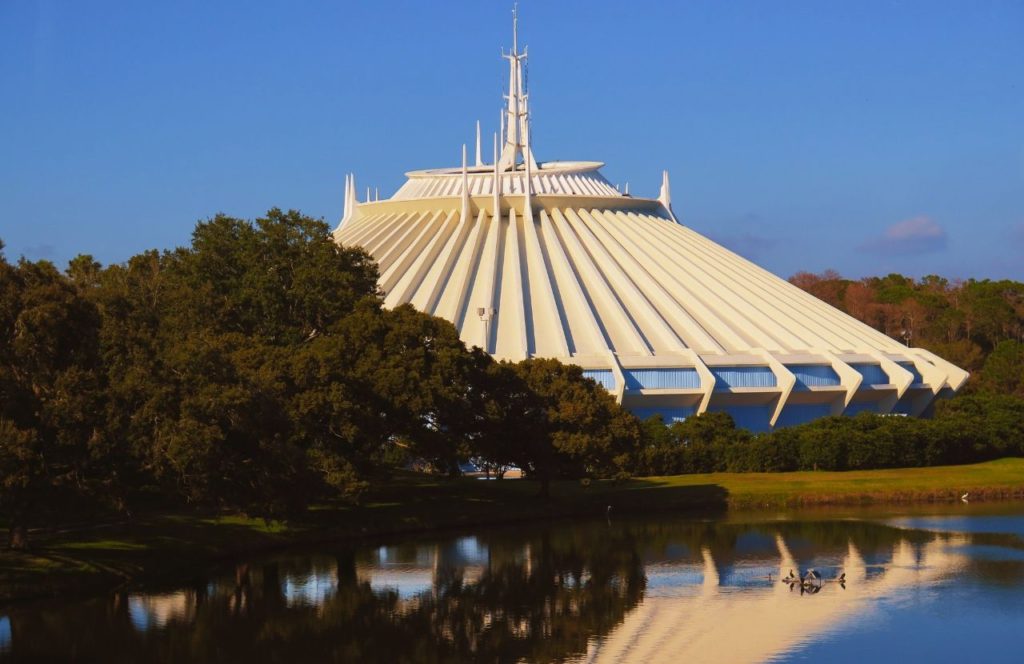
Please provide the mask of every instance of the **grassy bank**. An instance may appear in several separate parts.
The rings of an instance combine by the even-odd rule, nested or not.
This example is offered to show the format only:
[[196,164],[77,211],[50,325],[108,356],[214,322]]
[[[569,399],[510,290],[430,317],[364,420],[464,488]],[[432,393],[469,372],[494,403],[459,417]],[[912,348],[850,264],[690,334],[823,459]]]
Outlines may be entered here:
[[397,478],[372,490],[361,506],[322,505],[295,522],[277,523],[238,516],[154,513],[87,527],[67,527],[33,533],[33,550],[28,553],[0,552],[0,600],[100,591],[134,579],[179,574],[232,556],[304,543],[333,542],[427,530],[588,515],[603,516],[611,504],[616,515],[634,512],[700,510],[704,511],[832,505],[956,501],[965,491],[975,500],[1024,497],[1024,459],[1006,459],[968,466],[841,472],[758,473],[742,474],[724,473],[647,478],[621,483],[595,482],[589,487],[577,482],[554,483],[550,500],[538,497],[535,482],[511,480],[492,482],[465,479],[452,482],[410,475]]

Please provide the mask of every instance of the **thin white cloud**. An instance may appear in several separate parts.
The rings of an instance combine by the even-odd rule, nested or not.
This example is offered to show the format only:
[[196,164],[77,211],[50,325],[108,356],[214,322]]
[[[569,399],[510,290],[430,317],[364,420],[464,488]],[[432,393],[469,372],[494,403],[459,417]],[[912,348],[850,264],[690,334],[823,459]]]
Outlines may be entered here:
[[895,255],[914,255],[938,252],[946,248],[948,239],[945,229],[939,224],[929,217],[921,215],[895,223],[888,227],[882,235],[870,239],[859,246],[860,251],[865,251]]

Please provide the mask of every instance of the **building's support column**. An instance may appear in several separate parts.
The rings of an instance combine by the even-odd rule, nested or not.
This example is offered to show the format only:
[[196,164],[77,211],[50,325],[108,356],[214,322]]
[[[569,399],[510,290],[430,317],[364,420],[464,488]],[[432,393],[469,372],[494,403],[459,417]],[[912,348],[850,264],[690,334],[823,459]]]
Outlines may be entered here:
[[911,351],[911,360],[929,389],[914,398],[911,404],[909,415],[916,417],[921,415],[929,407],[946,384],[946,372],[922,356],[914,354],[912,349],[907,349]]
[[886,414],[891,413],[896,404],[913,382],[913,373],[886,357],[879,351],[868,353],[877,360],[883,372],[888,376],[890,384],[896,387],[896,393],[889,395],[879,402],[878,414]]
[[764,349],[751,349],[751,352],[760,355],[766,359],[769,367],[776,376],[777,386],[780,390],[776,406],[772,416],[768,424],[774,428],[790,395],[795,387],[796,380],[795,375],[782,364],[770,353]]
[[945,375],[945,384],[954,391],[959,391],[967,381],[969,377],[969,373],[929,351],[921,348],[910,348],[910,352],[917,356],[925,359],[944,371]]
[[811,351],[825,358],[839,377],[841,386],[846,390],[844,396],[837,399],[832,403],[831,415],[836,416],[841,415],[853,399],[863,380],[863,376],[855,369],[832,353],[823,349],[815,349]]
[[714,375],[696,352],[688,348],[681,352],[689,358],[698,374],[702,392],[701,400],[694,414],[699,415],[706,412],[713,394],[716,382],[716,379]]

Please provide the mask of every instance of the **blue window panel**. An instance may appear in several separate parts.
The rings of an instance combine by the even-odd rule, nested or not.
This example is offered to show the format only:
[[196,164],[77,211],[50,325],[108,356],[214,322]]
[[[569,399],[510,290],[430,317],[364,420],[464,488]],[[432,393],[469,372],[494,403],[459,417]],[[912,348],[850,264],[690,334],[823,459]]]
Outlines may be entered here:
[[745,428],[753,432],[766,432],[770,430],[770,419],[774,408],[767,406],[713,406],[708,409],[713,412],[724,412],[730,415],[738,428]]
[[696,370],[692,368],[656,368],[652,369],[624,369],[627,389],[689,388],[700,388],[700,379]]
[[843,415],[854,416],[862,412],[868,412],[877,413],[877,402],[866,401],[864,402],[851,402],[846,408]]
[[750,366],[752,367],[715,367],[709,368],[716,379],[716,387],[720,388],[751,387],[777,387],[777,378],[769,367]]
[[840,378],[830,365],[792,365],[787,367],[794,375],[797,381],[795,387],[797,390],[805,390],[811,386],[836,386],[840,385]]
[[819,418],[831,415],[831,405],[827,404],[789,404],[785,406],[775,426],[780,427],[793,426],[806,423]]
[[645,420],[656,415],[661,415],[663,420],[667,424],[671,424],[677,422],[681,422],[695,413],[696,407],[677,407],[648,407],[634,408],[630,409],[633,414],[641,420]]
[[860,373],[863,377],[862,384],[866,386],[871,385],[884,385],[889,384],[889,377],[882,369],[880,365],[876,364],[864,364],[857,363],[849,365],[854,369]]
[[912,404],[912,400],[908,398],[904,398],[897,402],[893,409],[892,413],[894,414],[909,415],[911,410]]
[[922,377],[913,362],[899,362],[898,364],[912,373],[914,377],[912,384],[920,384],[924,382]]
[[610,370],[603,369],[601,370],[589,370],[585,369],[583,372],[584,377],[593,379],[594,380],[608,391],[615,391],[616,386],[614,373]]

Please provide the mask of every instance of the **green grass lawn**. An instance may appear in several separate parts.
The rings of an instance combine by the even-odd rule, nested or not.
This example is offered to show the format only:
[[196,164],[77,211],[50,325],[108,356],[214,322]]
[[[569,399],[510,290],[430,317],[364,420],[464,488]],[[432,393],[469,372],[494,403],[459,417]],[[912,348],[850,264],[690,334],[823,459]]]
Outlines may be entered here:
[[724,473],[645,478],[619,483],[600,481],[584,487],[580,482],[554,482],[550,499],[540,498],[536,482],[520,480],[486,481],[467,479],[450,481],[406,473],[372,489],[359,507],[327,504],[314,507],[300,520],[284,523],[233,515],[148,513],[127,520],[112,514],[108,524],[94,527],[34,532],[31,553],[0,552],[0,600],[97,591],[134,579],[184,573],[217,560],[290,545],[350,541],[365,537],[489,524],[510,523],[574,516],[604,516],[609,504],[617,513],[692,510],[721,513],[730,509],[769,508],[897,502],[955,501],[966,491],[975,499],[1024,497],[1024,459],[1004,459],[980,464],[946,467],[840,472],[754,473]]

